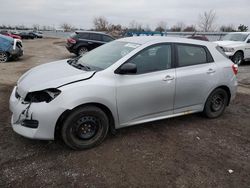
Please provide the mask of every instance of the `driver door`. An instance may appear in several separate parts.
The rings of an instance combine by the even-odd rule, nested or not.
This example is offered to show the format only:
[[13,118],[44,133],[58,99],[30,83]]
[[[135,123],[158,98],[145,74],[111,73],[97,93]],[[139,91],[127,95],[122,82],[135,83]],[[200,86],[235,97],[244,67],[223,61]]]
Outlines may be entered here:
[[128,75],[116,75],[116,90],[117,106],[119,117],[120,126],[127,126],[131,125],[145,122],[162,118],[173,113],[174,98],[175,90],[175,69],[172,69],[172,44],[160,44],[147,48],[143,50],[133,57],[125,63],[134,63],[137,67],[137,73]]

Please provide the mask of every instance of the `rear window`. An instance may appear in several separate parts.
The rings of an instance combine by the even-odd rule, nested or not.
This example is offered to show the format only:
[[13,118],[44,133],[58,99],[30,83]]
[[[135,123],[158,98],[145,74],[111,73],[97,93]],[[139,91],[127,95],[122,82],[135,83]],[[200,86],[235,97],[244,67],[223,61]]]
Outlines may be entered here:
[[102,41],[101,40],[101,35],[99,34],[90,34],[90,40]]
[[114,39],[108,36],[104,35],[103,36],[103,41],[105,42],[109,42],[114,40]]
[[83,39],[89,39],[89,33],[79,33],[78,36],[78,38]]
[[178,63],[179,67],[194,65],[200,64],[207,63],[207,54],[205,48],[204,48],[201,46],[185,45],[179,44],[177,45],[178,59]]

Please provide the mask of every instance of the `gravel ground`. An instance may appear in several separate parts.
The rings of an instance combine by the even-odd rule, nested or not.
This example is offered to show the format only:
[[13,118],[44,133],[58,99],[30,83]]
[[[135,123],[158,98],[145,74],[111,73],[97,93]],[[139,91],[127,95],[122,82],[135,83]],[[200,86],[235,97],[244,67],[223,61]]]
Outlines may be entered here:
[[8,109],[8,102],[10,93],[18,78],[27,70],[36,65],[50,61],[72,57],[65,49],[60,39],[43,39],[24,41],[25,55],[19,61],[0,64],[0,168],[0,187],[184,187],[250,187],[250,87],[250,65],[240,66],[239,79],[240,85],[238,94],[235,100],[226,110],[223,116],[217,119],[209,120],[198,114],[191,115],[120,129],[116,136],[110,135],[99,147],[83,151],[72,151],[59,141],[39,141],[26,139],[13,132],[10,123],[10,113]]

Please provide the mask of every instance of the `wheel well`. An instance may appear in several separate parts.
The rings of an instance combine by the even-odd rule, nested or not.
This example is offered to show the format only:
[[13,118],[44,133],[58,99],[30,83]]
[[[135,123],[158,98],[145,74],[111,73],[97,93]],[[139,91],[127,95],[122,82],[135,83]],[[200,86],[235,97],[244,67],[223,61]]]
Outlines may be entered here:
[[63,122],[68,116],[71,112],[79,108],[89,106],[94,106],[99,108],[104,111],[106,115],[107,115],[109,120],[110,130],[112,134],[115,134],[116,130],[115,129],[115,123],[114,118],[112,114],[112,113],[109,108],[102,104],[98,103],[85,103],[87,104],[83,104],[76,107],[71,110],[67,110],[62,113],[58,119],[56,125],[54,133],[55,140],[56,139],[60,138],[60,133],[63,123]]
[[234,55],[238,52],[242,53],[244,59],[244,51],[243,50],[239,50],[237,51],[236,51]]
[[228,99],[227,105],[229,105],[231,97],[231,93],[229,88],[228,87],[223,85],[224,86],[220,86],[216,88],[216,89],[220,88],[226,91],[228,95],[229,98]]

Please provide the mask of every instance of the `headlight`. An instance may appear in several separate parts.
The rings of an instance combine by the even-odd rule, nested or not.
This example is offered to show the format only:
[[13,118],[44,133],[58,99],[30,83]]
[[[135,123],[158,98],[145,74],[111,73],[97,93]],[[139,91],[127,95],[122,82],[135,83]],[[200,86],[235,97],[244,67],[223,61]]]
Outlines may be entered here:
[[33,102],[35,103],[44,102],[48,103],[58,96],[61,92],[61,91],[55,88],[50,88],[52,89],[47,89],[45,90],[32,92],[28,93],[24,100],[26,102]]
[[233,48],[229,48],[223,47],[224,52],[234,52],[236,50]]

